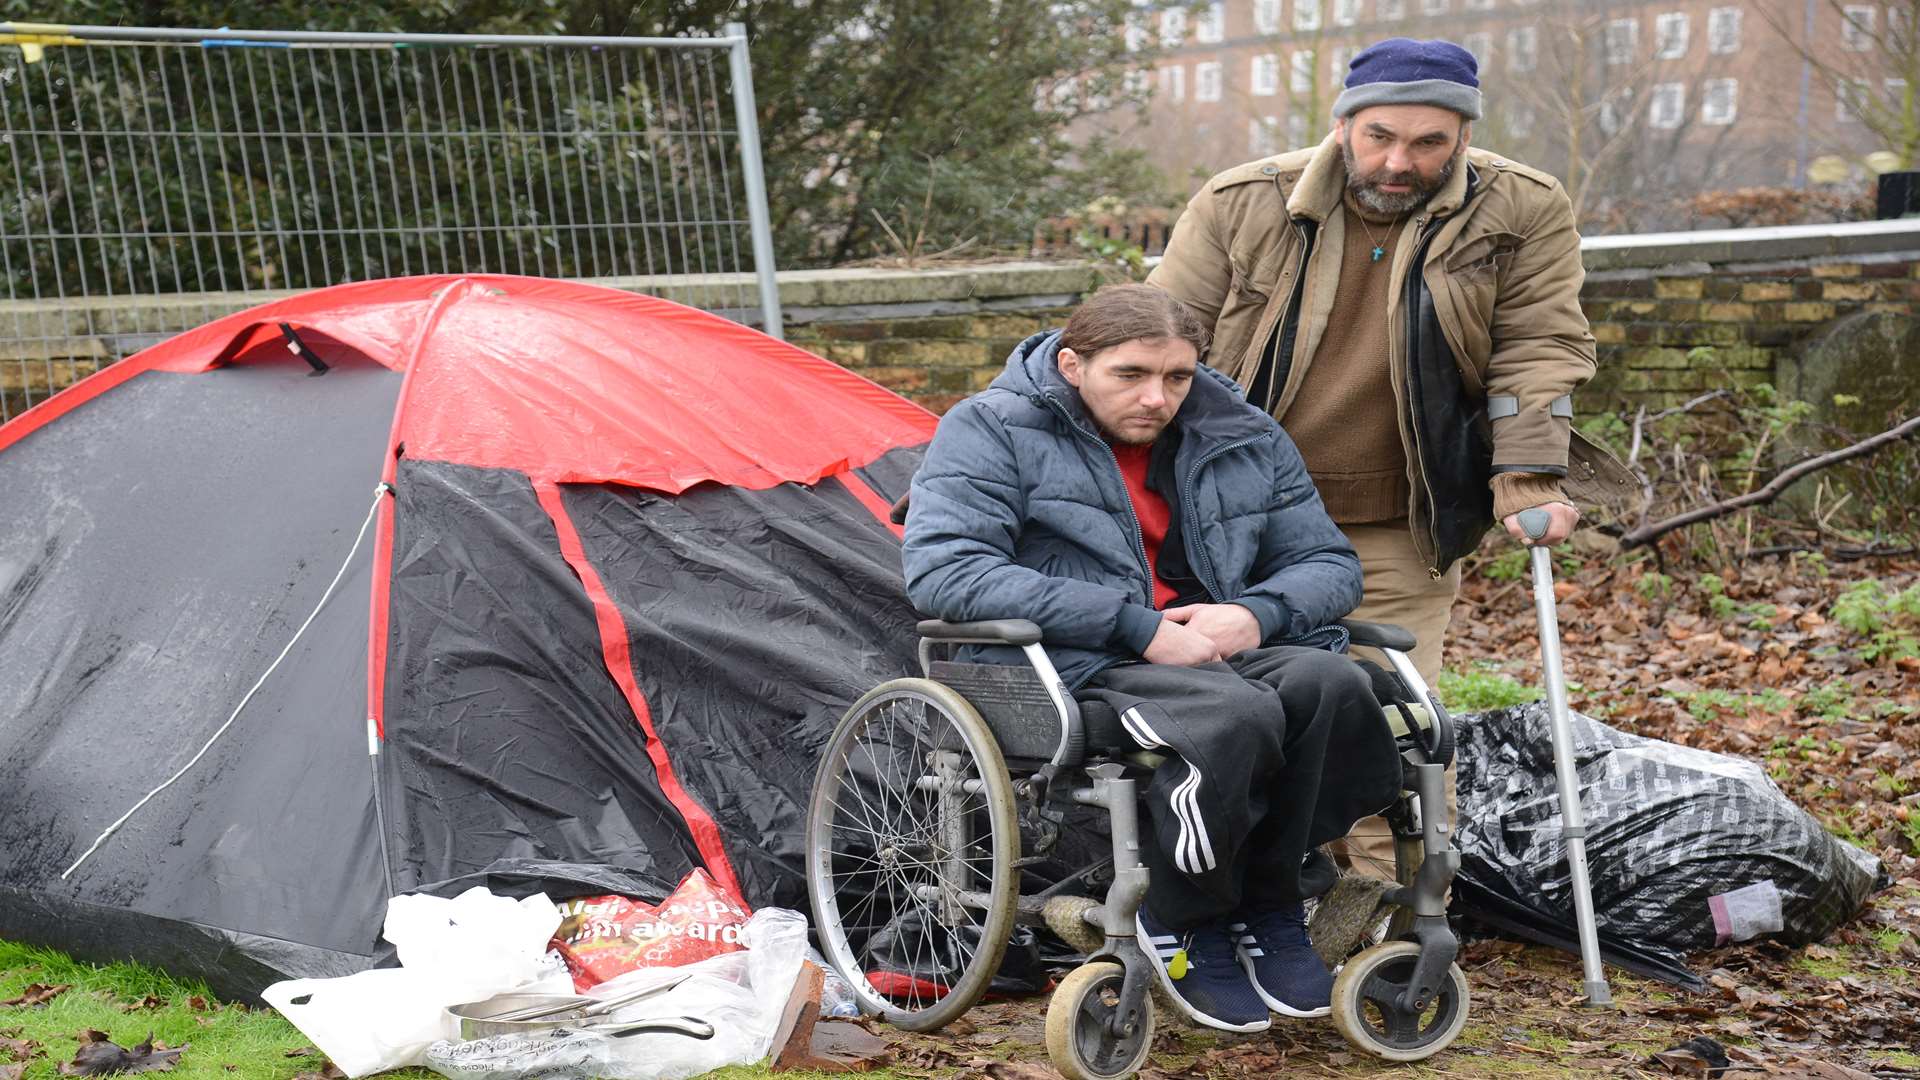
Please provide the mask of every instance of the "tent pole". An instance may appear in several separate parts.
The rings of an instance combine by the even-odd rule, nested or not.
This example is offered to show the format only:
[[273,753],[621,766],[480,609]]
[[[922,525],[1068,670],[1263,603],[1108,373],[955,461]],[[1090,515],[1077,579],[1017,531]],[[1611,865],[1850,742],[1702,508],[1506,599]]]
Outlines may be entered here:
[[368,721],[369,757],[372,785],[372,802],[375,816],[381,863],[388,899],[398,895],[389,854],[380,775],[379,738],[370,715]]

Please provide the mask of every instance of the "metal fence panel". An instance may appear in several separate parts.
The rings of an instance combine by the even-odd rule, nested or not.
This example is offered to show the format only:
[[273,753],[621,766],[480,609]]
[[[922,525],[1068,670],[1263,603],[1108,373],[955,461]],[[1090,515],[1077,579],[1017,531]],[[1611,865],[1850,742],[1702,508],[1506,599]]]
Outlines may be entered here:
[[0,332],[0,421],[88,373],[181,330],[291,291],[372,278],[446,272],[491,272],[593,280],[677,300],[779,331],[778,306],[743,31],[692,39],[490,37],[58,27],[0,23]]

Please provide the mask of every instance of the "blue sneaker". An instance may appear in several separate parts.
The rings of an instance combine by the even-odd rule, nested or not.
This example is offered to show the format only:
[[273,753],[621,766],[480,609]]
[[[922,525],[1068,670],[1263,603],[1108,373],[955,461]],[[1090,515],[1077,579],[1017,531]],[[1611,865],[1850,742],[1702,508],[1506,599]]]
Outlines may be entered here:
[[1309,941],[1303,905],[1296,903],[1248,915],[1245,921],[1234,921],[1228,927],[1238,960],[1252,986],[1267,1007],[1284,1016],[1300,1018],[1328,1016],[1334,978]]
[[1136,914],[1136,929],[1140,946],[1157,960],[1154,967],[1160,983],[1174,1001],[1195,1023],[1230,1032],[1259,1032],[1271,1026],[1266,1005],[1235,961],[1233,940],[1217,925],[1183,933],[1167,929],[1154,920],[1142,903]]

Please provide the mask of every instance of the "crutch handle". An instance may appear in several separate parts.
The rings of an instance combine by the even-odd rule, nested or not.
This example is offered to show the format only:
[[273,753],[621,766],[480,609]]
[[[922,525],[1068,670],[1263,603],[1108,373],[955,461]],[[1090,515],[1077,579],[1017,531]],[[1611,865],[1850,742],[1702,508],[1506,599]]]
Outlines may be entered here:
[[1546,535],[1552,524],[1551,514],[1543,508],[1536,507],[1518,512],[1519,525],[1529,539],[1538,540]]

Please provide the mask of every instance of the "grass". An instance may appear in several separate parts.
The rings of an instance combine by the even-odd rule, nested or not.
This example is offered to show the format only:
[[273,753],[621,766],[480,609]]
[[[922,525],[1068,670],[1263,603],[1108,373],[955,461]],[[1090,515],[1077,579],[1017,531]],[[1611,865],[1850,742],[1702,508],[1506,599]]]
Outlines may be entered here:
[[[169,1047],[189,1046],[167,1077],[183,1080],[284,1080],[321,1070],[326,1060],[294,1026],[272,1010],[220,1002],[201,984],[179,980],[134,963],[90,965],[50,950],[0,940],[0,1001],[18,997],[32,984],[71,986],[43,1006],[0,1007],[0,1037],[29,1040],[40,1045],[42,1055],[29,1063],[22,1080],[57,1080],[60,1064],[71,1061],[85,1029],[100,1030],[128,1050],[150,1036]],[[765,1065],[726,1068],[707,1075],[728,1080],[775,1075]],[[438,1074],[422,1067],[379,1074],[397,1080],[438,1080]],[[881,1080],[905,1080],[922,1074],[879,1070],[864,1075]],[[808,1080],[827,1074],[788,1071],[780,1077]],[[0,1068],[10,1063],[0,1049]]]
[[1438,677],[1437,693],[1451,712],[1469,712],[1524,704],[1542,698],[1543,692],[1538,688],[1522,684],[1485,663],[1479,662],[1464,671],[1445,670]]
[[[189,1046],[171,1075],[187,1080],[233,1077],[287,1078],[321,1069],[324,1060],[316,1051],[289,1057],[288,1052],[312,1048],[299,1031],[276,1014],[218,1002],[203,985],[178,981],[151,969],[127,963],[98,966],[77,962],[56,951],[0,941],[0,1001],[20,996],[30,984],[69,985],[70,989],[41,1006],[0,1008],[0,1030],[18,1029],[17,1037],[38,1042],[45,1056],[33,1059],[24,1073],[25,1080],[50,1080],[58,1075],[59,1065],[72,1059],[85,1029],[105,1031],[114,1042],[130,1048],[151,1036],[170,1047]],[[434,1076],[422,1069],[395,1075]]]

